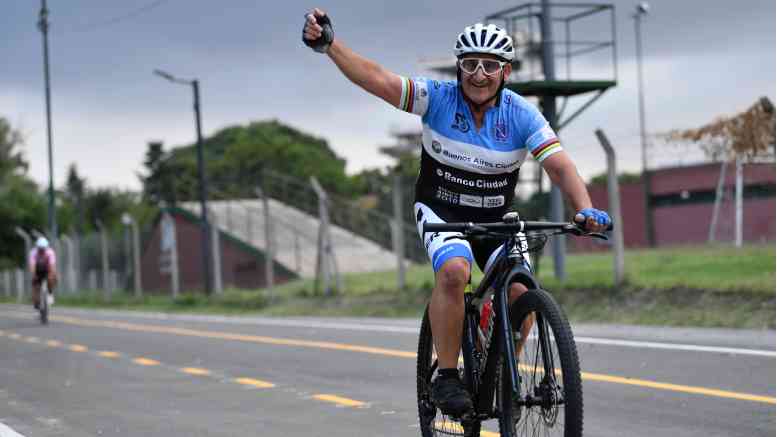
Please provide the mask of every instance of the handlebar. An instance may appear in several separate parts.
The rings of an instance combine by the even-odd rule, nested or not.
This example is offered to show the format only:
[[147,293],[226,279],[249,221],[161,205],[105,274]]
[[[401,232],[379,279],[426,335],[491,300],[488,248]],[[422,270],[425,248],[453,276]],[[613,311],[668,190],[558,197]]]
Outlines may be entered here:
[[[423,228],[423,233],[434,232],[460,232],[468,236],[536,231],[556,231],[563,234],[573,234],[578,236],[587,235],[594,236],[607,239],[607,237],[601,234],[587,232],[576,223],[566,222],[524,221],[518,221],[510,223],[501,222],[489,223],[475,223],[471,222],[451,223],[424,223]],[[614,229],[611,223],[607,229],[608,231]]]

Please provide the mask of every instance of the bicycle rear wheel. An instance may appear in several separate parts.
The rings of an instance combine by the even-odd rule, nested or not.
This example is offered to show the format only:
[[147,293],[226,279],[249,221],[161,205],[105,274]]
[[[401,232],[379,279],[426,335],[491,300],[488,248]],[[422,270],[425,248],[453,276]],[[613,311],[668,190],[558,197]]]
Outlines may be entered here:
[[[520,391],[520,399],[513,399],[508,367],[502,358],[497,383],[497,404],[500,409],[500,432],[503,437],[532,436],[538,435],[549,436],[578,437],[582,435],[583,421],[583,404],[578,355],[571,329],[565,315],[550,294],[543,290],[535,289],[525,293],[513,304],[511,311],[511,319],[517,343],[523,343],[520,352],[516,349]],[[534,317],[531,328],[523,339],[518,340],[524,321]]]
[[[423,319],[419,335],[417,358],[417,400],[421,433],[423,437],[452,436],[480,437],[480,421],[462,423],[443,414],[434,404],[431,399],[431,383],[438,367],[437,356],[434,346],[427,306]],[[461,363],[459,365],[459,373],[463,372]]]

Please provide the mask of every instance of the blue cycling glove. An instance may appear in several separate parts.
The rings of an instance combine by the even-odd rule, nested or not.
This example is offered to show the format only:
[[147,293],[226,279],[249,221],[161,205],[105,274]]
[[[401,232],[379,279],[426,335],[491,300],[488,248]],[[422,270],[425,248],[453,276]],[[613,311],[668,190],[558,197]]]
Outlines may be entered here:
[[608,226],[612,223],[611,219],[608,214],[604,211],[599,210],[594,208],[585,208],[577,213],[574,218],[575,223],[584,224],[588,221],[588,217],[593,217],[597,224],[601,225]]

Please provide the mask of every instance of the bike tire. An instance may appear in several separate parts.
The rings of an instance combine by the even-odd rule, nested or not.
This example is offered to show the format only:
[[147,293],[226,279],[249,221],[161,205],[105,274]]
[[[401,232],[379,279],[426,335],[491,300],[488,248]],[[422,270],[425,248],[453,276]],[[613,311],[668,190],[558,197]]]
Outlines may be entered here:
[[46,325],[48,324],[48,317],[49,309],[47,295],[41,293],[39,299],[39,306],[40,320],[41,324]]
[[[524,320],[534,312],[535,320],[517,361],[522,400],[526,401],[531,394],[537,404],[527,406],[513,402],[508,365],[502,357],[497,378],[497,402],[500,412],[499,423],[501,437],[512,437],[541,435],[546,436],[580,437],[583,431],[583,402],[579,360],[571,328],[563,311],[550,294],[540,289],[534,289],[525,293],[513,304],[510,315],[513,329],[519,332]],[[540,344],[539,329],[544,329],[553,336],[545,335],[548,352],[547,356]],[[546,361],[555,369],[553,378],[546,378],[543,365]]]
[[431,399],[431,381],[437,368],[436,355],[434,349],[432,333],[427,306],[423,318],[419,335],[416,369],[417,383],[417,398],[420,428],[423,437],[454,436],[479,437],[481,426],[479,420],[463,424],[444,415],[434,404]]

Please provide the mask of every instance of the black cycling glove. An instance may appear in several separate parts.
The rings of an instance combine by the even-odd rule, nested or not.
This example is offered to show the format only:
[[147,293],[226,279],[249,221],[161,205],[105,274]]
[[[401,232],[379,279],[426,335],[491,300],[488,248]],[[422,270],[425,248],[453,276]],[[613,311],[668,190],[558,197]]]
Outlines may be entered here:
[[[315,51],[321,53],[326,53],[334,38],[334,33],[332,27],[331,21],[327,15],[321,16],[314,16],[317,23],[323,28],[321,36],[314,40],[309,40],[304,37],[304,24],[303,27],[303,34],[302,39],[305,45],[312,48]],[[307,24],[307,17],[306,22]]]

